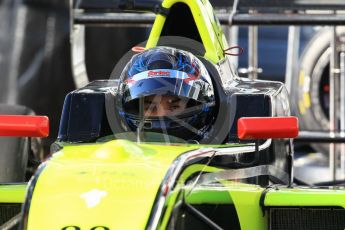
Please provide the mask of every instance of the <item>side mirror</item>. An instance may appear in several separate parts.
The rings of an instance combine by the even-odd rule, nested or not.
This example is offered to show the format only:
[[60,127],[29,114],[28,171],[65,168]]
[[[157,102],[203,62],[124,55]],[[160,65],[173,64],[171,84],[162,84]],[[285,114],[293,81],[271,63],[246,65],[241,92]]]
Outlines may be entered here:
[[0,115],[0,136],[15,137],[47,137],[49,134],[49,121],[48,117],[44,116],[19,115]]
[[298,136],[298,118],[292,116],[290,117],[245,117],[238,119],[237,127],[238,129],[238,135],[239,139],[244,140],[268,139],[271,138],[294,138]]

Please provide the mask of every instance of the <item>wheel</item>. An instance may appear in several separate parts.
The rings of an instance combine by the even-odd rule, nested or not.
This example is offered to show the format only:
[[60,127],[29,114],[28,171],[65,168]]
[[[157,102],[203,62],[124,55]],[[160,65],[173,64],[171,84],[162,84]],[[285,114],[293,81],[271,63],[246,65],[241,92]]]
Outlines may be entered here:
[[[293,86],[291,92],[293,110],[299,118],[301,130],[311,130],[316,131],[329,130],[329,87],[330,49],[330,43],[332,35],[331,28],[326,28],[319,31],[308,44],[301,55],[300,64],[297,75],[293,79]],[[329,144],[312,144],[312,146],[315,150],[328,155],[329,149]],[[337,32],[339,36],[345,36],[345,28],[340,28]]]

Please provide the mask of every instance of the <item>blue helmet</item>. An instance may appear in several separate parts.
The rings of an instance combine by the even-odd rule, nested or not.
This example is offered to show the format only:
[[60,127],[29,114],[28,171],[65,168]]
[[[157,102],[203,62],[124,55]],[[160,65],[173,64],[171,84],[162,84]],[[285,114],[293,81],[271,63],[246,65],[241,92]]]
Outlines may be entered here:
[[[189,52],[169,47],[156,47],[135,55],[126,66],[121,75],[118,95],[122,98],[119,102],[120,112],[129,127],[133,131],[137,129],[142,121],[141,131],[157,132],[171,135],[188,141],[192,140],[199,141],[207,134],[214,118],[215,95],[211,79],[206,68],[198,58]],[[172,116],[156,117],[153,116],[145,117],[140,106],[141,100],[147,96],[174,96],[186,101],[187,105],[185,109],[181,112]]]

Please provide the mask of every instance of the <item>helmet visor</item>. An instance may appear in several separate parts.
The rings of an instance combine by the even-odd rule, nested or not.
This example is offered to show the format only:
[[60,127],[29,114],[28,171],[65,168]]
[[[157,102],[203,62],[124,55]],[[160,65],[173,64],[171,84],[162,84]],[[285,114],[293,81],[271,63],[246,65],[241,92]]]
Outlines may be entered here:
[[186,73],[181,71],[165,69],[156,69],[158,70],[153,70],[141,72],[126,80],[126,84],[123,93],[124,99],[123,97],[124,103],[126,103],[132,100],[147,96],[154,95],[168,95],[182,97],[195,100],[199,102],[204,102],[204,96],[206,95],[201,95],[203,84],[196,84],[196,81],[198,81],[198,77]]

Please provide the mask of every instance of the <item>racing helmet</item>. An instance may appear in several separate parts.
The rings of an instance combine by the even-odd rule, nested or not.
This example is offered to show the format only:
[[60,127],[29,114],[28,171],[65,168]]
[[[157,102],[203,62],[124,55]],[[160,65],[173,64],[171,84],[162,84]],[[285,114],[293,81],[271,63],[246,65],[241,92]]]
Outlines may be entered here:
[[[214,107],[216,103],[214,90],[211,79],[203,63],[195,56],[192,53],[174,48],[161,46],[147,50],[138,54],[134,55],[125,67],[120,77],[120,81],[118,93],[120,100],[118,100],[119,112],[126,124],[133,131],[137,131],[139,127],[141,131],[167,134],[176,137],[181,138],[186,141],[195,141],[200,142],[208,133],[213,122],[215,113]],[[150,96],[170,96],[184,101],[186,106],[183,110],[177,114],[161,116],[149,116],[145,115],[144,99]]]

